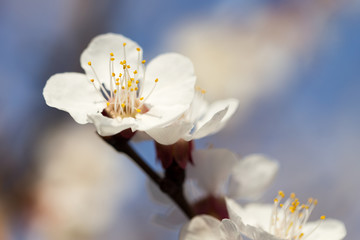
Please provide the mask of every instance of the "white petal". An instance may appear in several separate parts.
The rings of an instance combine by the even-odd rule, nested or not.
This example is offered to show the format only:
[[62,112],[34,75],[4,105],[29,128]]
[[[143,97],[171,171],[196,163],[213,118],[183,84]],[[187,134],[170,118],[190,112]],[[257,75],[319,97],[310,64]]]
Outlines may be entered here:
[[247,224],[257,227],[259,227],[265,230],[268,230],[270,225],[270,220],[272,212],[273,205],[269,204],[247,204],[245,207],[245,213],[244,217],[242,216],[244,223]]
[[73,117],[75,121],[81,124],[87,123],[87,114],[94,114],[103,110],[106,106],[106,102],[95,89],[85,75],[80,73],[60,73],[52,76],[47,82],[44,88],[43,93],[47,105],[66,111]]
[[240,198],[251,199],[257,198],[261,196],[265,190],[272,182],[277,173],[278,169],[278,163],[262,155],[257,154],[253,154],[246,157],[236,165],[233,170],[229,186],[229,196],[236,199]]
[[228,198],[225,198],[226,202],[227,209],[229,214],[229,218],[233,221],[239,226],[244,223],[241,218],[242,217],[247,217],[246,214],[245,209],[243,208],[232,199]]
[[211,193],[215,195],[219,195],[222,187],[224,187],[230,173],[237,161],[236,156],[231,152],[225,149],[208,149],[204,150],[197,150],[192,153],[194,165],[189,165],[186,170],[189,177],[197,180],[197,183],[209,193]]
[[153,129],[153,128],[162,127],[169,124],[176,119],[189,107],[185,105],[174,104],[174,105],[170,107],[170,106],[161,105],[159,104],[160,105],[155,105],[151,107],[149,111],[143,114],[140,114],[136,115],[136,119],[138,123],[138,125],[137,129],[133,129],[133,131],[137,130],[141,131],[145,131],[151,136],[147,131]]
[[155,83],[154,81],[157,77],[159,79],[154,90],[150,96],[145,102],[152,105],[165,105],[170,107],[174,105],[186,105],[188,109],[194,96],[194,87],[196,79],[193,66],[189,59],[179,54],[173,53],[169,53],[158,56],[149,63],[146,72],[146,78],[143,84],[144,89],[142,96],[145,97],[149,94]]
[[152,129],[146,132],[155,140],[155,141],[159,143],[164,145],[168,145],[176,143],[178,140],[182,139],[182,137],[192,129],[192,123],[179,120],[177,121],[176,121],[170,125],[165,127]]
[[[109,89],[109,81],[111,72],[109,72],[110,53],[113,53],[115,59],[114,63],[115,73],[117,77],[121,71],[122,73],[122,65],[118,62],[124,60],[123,43],[126,43],[126,60],[127,64],[131,66],[131,71],[135,71],[138,61],[138,51],[135,49],[140,47],[137,43],[124,36],[119,34],[108,33],[106,34],[99,35],[92,39],[88,46],[81,55],[80,59],[81,65],[84,70],[86,74],[90,79],[95,77],[91,68],[88,64],[89,60],[90,61],[100,81],[104,83]],[[142,59],[142,51],[140,51],[140,62]]]
[[203,239],[210,240],[219,240],[221,236],[220,237],[219,227],[221,223],[219,220],[213,217],[206,215],[199,215],[195,217],[189,222],[190,223],[184,225],[180,233],[179,240],[205,240]]
[[221,234],[223,238],[223,239],[230,240],[241,240],[242,238],[241,236],[238,228],[234,222],[228,219],[224,219],[221,221],[220,230]]
[[240,232],[246,236],[251,239],[262,240],[276,240],[279,239],[270,234],[263,229],[267,229],[269,224],[271,211],[271,205],[267,205],[255,204],[247,205],[245,209],[242,207],[233,200],[226,197],[226,203],[230,218],[234,222],[235,222]]
[[191,122],[192,122],[196,123],[199,119],[200,120],[202,116],[204,116],[209,108],[207,101],[205,101],[203,95],[196,93],[191,103],[190,109],[189,110],[186,114],[186,118]]
[[304,230],[304,238],[306,237],[307,240],[339,240],[343,239],[346,235],[346,229],[343,223],[340,221],[333,219],[328,219],[324,220],[320,220],[318,221],[322,221],[319,226],[314,232],[309,235],[306,235],[310,232],[320,223],[318,222],[310,222],[305,225]]
[[226,123],[234,113],[236,111],[238,104],[238,100],[234,99],[227,99],[225,100],[217,101],[210,105],[204,116],[198,121],[196,126],[196,130],[193,134],[192,139],[196,139],[204,137],[208,135],[216,133],[224,127]]
[[101,114],[93,114],[88,116],[88,121],[94,124],[100,136],[109,136],[114,135],[126,129],[131,128],[136,128],[137,126],[136,120],[133,118],[123,118],[125,119],[117,118],[115,119],[106,117]]

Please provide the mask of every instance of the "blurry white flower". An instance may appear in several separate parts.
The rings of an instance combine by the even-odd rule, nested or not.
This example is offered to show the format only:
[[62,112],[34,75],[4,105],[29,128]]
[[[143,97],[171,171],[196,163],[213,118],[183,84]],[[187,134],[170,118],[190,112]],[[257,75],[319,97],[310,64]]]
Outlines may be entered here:
[[197,88],[190,107],[181,117],[167,126],[162,128],[155,128],[148,131],[148,134],[154,138],[159,143],[165,145],[173,144],[182,139],[186,141],[190,141],[194,139],[198,139],[217,132],[222,128],[234,113],[238,105],[238,100],[234,99],[229,99],[217,101],[210,105],[205,101],[203,97],[205,90]]
[[79,124],[93,123],[100,135],[105,136],[113,135],[129,128],[133,131],[147,131],[155,127],[164,126],[184,113],[189,107],[194,94],[195,79],[193,66],[190,60],[183,56],[175,53],[163,54],[152,60],[145,71],[145,60],[142,60],[142,51],[137,43],[121,35],[109,33],[95,37],[81,55],[81,65],[86,74],[78,73],[67,73],[55,74],[48,80],[43,92],[44,97],[48,105],[68,112]]
[[[59,240],[85,240],[96,239],[99,235],[109,231],[114,224],[118,226],[126,226],[118,217],[123,211],[127,203],[136,193],[138,183],[130,163],[123,156],[118,154],[109,146],[105,144],[88,128],[66,125],[49,134],[40,142],[38,155],[40,167],[36,195],[36,207],[33,213],[33,235],[43,235],[44,239]],[[33,239],[43,239],[38,236]]]
[[[205,150],[197,150],[192,152],[192,157],[194,164],[188,164],[186,171],[187,179],[185,183],[185,193],[187,198],[193,206],[194,210],[197,214],[206,214],[211,213],[221,219],[228,216],[225,204],[225,197],[240,199],[254,199],[260,197],[275,177],[278,169],[278,163],[262,155],[255,154],[240,158],[229,150],[223,149],[207,149]],[[155,221],[165,225],[181,223],[185,220],[177,213],[178,209],[173,209],[165,216],[156,216]],[[150,192],[154,200],[161,203],[170,204],[170,200],[150,182]],[[171,221],[169,215],[172,219]]]
[[281,202],[285,195],[281,190],[278,195],[274,200],[274,205],[258,204],[249,204],[244,208],[239,205],[233,200],[227,199],[226,203],[230,218],[237,226],[239,230],[246,236],[251,239],[258,240],[278,240],[282,239],[291,240],[300,240],[304,239],[311,240],[340,240],[344,238],[346,234],[346,230],[343,223],[334,219],[325,219],[325,216],[321,216],[319,221],[313,222],[308,222],[311,213],[318,201],[311,198],[309,198],[306,204],[300,204],[299,200],[295,197],[295,194],[291,194],[289,199],[283,202]]

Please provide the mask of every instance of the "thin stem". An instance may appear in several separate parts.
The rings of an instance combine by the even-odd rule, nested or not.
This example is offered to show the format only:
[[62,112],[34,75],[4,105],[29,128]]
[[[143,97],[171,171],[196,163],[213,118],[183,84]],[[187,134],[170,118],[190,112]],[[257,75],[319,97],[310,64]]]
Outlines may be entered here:
[[153,181],[161,190],[163,192],[169,196],[178,206],[190,220],[194,215],[192,209],[188,203],[184,196],[182,183],[180,186],[174,182],[171,178],[167,177],[167,176],[163,179],[147,164],[129,144],[127,140],[123,138],[111,137],[102,137],[105,141],[115,148],[117,151],[122,152],[128,155]]

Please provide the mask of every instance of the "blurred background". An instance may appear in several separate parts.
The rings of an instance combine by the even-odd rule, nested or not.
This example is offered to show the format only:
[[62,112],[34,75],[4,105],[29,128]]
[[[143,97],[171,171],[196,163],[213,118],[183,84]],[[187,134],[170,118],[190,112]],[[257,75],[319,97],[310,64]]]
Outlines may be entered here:
[[[151,201],[146,193],[147,178],[125,156],[118,154],[98,138],[92,126],[77,125],[67,113],[46,106],[41,92],[49,76],[61,72],[82,72],[79,62],[80,54],[94,36],[108,32],[120,33],[138,42],[144,48],[144,57],[149,60],[158,54],[170,51],[180,52],[193,60],[198,78],[198,85],[207,90],[206,99],[211,100],[232,97],[240,99],[240,106],[236,115],[222,132],[196,142],[197,147],[213,146],[228,148],[240,154],[263,153],[278,160],[281,165],[278,177],[273,186],[260,202],[272,201],[275,191],[296,192],[302,200],[310,196],[320,199],[313,218],[324,215],[344,221],[348,231],[347,239],[356,239],[360,232],[359,181],[356,176],[360,170],[360,79],[360,2],[356,0],[241,0],[209,1],[121,0],[64,0],[58,1],[36,0],[1,0],[0,5],[0,233],[0,240],[49,240],[145,239],[177,239],[178,229],[166,229],[151,222],[152,216],[164,210]],[[147,142],[134,145],[148,162],[158,169],[152,143]]]

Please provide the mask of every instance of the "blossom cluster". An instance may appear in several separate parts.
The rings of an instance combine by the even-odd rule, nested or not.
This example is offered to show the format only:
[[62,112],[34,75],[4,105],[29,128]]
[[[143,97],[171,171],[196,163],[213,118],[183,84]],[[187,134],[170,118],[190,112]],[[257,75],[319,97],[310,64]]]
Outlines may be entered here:
[[[293,193],[286,201],[284,192],[279,191],[272,206],[253,203],[242,206],[236,200],[252,201],[259,198],[274,179],[278,170],[278,162],[260,154],[254,154],[242,157],[225,149],[195,149],[193,141],[215,133],[222,129],[236,110],[239,103],[237,99],[227,99],[208,104],[204,98],[205,90],[197,86],[193,65],[189,59],[177,53],[169,53],[158,56],[147,64],[143,57],[143,50],[137,43],[121,35],[108,33],[95,37],[81,55],[80,61],[85,73],[65,73],[53,75],[47,82],[43,92],[45,100],[48,105],[68,112],[79,124],[92,123],[101,137],[111,140],[114,145],[123,144],[132,139],[141,140],[154,140],[157,156],[165,170],[163,179],[149,185],[150,193],[154,200],[165,204],[171,209],[167,215],[155,215],[154,220],[164,224],[184,224],[180,233],[180,240],[220,239],[239,240],[245,237],[256,240],[275,239],[297,240],[302,239],[320,239],[335,240],[342,239],[346,233],[345,228],[340,221],[327,219],[323,216],[316,222],[307,221],[318,200],[310,198],[303,205]],[[188,206],[187,215],[191,218],[188,222],[177,208],[172,208],[169,197],[181,206]]]

